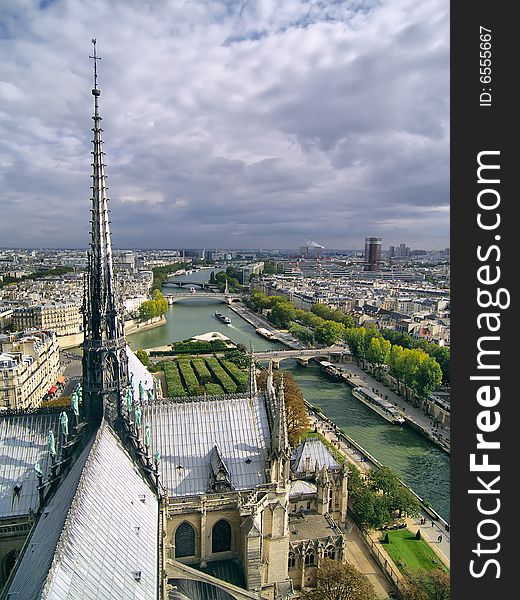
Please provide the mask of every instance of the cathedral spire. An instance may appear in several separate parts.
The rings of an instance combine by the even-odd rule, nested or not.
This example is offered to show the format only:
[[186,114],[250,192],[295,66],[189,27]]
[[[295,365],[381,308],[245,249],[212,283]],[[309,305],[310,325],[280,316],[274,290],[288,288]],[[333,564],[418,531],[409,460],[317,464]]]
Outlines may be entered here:
[[123,323],[115,297],[115,292],[110,225],[107,191],[99,100],[101,92],[98,86],[97,62],[101,59],[97,55],[95,38],[93,41],[93,67],[94,83],[92,91],[94,98],[92,167],[91,226],[91,237],[89,250],[83,314],[84,330],[83,359],[84,399],[88,417],[99,420],[104,411],[113,421],[120,413],[120,398],[122,390],[127,384],[128,377],[127,372],[126,343],[124,337]]

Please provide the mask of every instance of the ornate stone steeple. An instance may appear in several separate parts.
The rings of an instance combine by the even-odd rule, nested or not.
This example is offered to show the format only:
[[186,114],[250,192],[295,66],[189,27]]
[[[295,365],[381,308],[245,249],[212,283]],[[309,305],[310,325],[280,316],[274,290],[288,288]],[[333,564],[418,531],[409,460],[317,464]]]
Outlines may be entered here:
[[101,92],[97,84],[97,63],[100,59],[96,53],[96,40],[93,39],[94,78],[92,93],[94,97],[93,158],[91,210],[91,235],[83,307],[84,340],[83,347],[83,399],[87,418],[92,421],[100,421],[103,414],[113,423],[121,414],[121,398],[123,390],[128,384],[128,367],[123,323],[115,297],[110,224],[102,137],[101,118],[99,112],[99,99]]
[[289,477],[289,471],[290,449],[288,438],[285,404],[284,383],[282,373],[280,384],[278,389],[272,397],[273,405],[273,409],[272,417],[273,421],[271,437],[271,449],[270,453],[271,467],[271,477],[272,481],[287,481]]

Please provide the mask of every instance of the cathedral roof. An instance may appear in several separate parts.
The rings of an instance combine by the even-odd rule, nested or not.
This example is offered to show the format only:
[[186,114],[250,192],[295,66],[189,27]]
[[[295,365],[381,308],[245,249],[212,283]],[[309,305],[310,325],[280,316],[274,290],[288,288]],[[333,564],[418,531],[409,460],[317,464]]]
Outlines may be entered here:
[[49,413],[40,412],[30,414],[8,415],[0,417],[0,518],[26,515],[38,508],[39,496],[37,488],[38,481],[35,469],[35,464],[39,463],[45,478],[50,467],[51,459],[47,446],[48,433],[51,429],[58,441],[59,417],[59,412]]
[[227,468],[232,487],[237,490],[249,489],[266,482],[265,468],[270,442],[270,434],[264,398],[258,394],[252,399],[247,395],[200,398],[179,402],[171,401],[159,402],[143,407],[142,428],[149,420],[151,429],[151,453],[160,452],[160,480],[170,497],[206,494],[212,469],[211,462],[214,457],[214,447],[218,446],[220,458]]
[[158,592],[157,578],[158,558],[158,500],[107,423],[103,423],[91,447],[87,448],[76,462],[38,521],[9,589],[13,596],[21,600],[71,600],[79,597],[85,600],[134,600],[156,600]]
[[315,470],[316,466],[321,470],[324,466],[331,469],[339,469],[340,466],[333,456],[319,438],[310,437],[305,439],[303,443],[298,446],[294,451],[291,458],[291,468],[294,473],[302,473]]

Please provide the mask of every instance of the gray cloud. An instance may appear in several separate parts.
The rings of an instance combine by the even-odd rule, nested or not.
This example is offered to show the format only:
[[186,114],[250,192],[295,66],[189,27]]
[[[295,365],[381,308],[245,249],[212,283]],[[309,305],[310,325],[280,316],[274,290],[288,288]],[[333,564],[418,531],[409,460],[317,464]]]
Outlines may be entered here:
[[307,239],[315,239],[327,247],[361,247],[365,235],[382,235],[385,245],[403,241],[415,247],[438,248],[449,244],[449,24],[448,3],[442,0],[390,0],[381,2],[304,0],[260,0],[252,2],[166,0],[145,5],[135,0],[17,0],[4,8],[0,37],[3,61],[0,82],[0,246],[84,246],[87,240],[92,113],[90,39],[95,34],[102,59],[100,66],[101,103],[115,245],[121,247],[298,247]]

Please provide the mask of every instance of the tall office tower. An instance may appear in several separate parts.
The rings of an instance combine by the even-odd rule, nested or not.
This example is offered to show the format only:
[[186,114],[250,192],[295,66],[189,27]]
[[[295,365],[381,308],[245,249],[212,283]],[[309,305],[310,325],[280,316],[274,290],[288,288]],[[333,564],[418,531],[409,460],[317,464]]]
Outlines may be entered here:
[[381,256],[382,238],[370,237],[365,237],[365,244],[364,271],[379,271],[381,267]]

